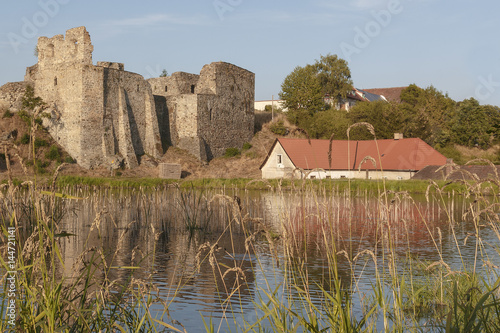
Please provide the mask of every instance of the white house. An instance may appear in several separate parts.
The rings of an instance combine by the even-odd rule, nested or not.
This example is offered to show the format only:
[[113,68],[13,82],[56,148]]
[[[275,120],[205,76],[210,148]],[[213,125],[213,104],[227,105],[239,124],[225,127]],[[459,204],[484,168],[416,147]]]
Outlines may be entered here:
[[287,111],[286,110],[284,107],[284,100],[262,100],[260,101],[255,101],[254,103],[254,107],[255,111],[265,111],[265,107],[268,105],[272,106],[273,104],[275,109],[279,108],[283,111]]
[[353,141],[341,140],[317,140],[278,138],[274,143],[261,167],[263,178],[315,178],[320,179],[331,178],[398,179],[410,179],[416,172],[429,165],[446,165],[446,157],[418,138],[403,139],[401,135],[395,135],[395,139]]

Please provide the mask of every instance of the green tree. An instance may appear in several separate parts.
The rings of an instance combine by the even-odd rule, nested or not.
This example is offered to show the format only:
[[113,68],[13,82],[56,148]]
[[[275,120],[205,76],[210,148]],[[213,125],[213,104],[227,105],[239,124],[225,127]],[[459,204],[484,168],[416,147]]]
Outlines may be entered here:
[[338,140],[347,139],[347,135],[346,132],[351,123],[350,119],[348,117],[348,113],[344,110],[331,109],[324,111],[315,113],[307,124],[307,128],[306,129],[312,138],[323,139],[329,139],[333,133],[334,139]]
[[34,111],[36,107],[45,105],[41,97],[35,96],[34,89],[31,85],[27,85],[24,95],[22,98],[22,109],[29,112],[33,112]]
[[500,118],[499,109],[492,106],[481,106],[477,100],[472,98],[458,103],[455,115],[451,122],[451,138],[454,143],[471,147],[477,146],[484,149],[490,147],[493,141],[499,137]]
[[322,90],[317,74],[316,68],[311,65],[307,65],[304,67],[297,66],[285,79],[281,86],[281,91],[279,94],[280,99],[284,100],[284,107],[290,111],[303,110],[307,110],[313,112],[321,110],[325,108]]
[[349,67],[347,62],[336,55],[329,54],[325,56],[321,56],[319,60],[316,61],[315,66],[322,89],[323,94],[328,96],[337,102],[339,102],[347,97],[347,95],[352,89],[353,84]]
[[405,125],[403,132],[407,137],[418,137],[432,145],[438,144],[442,146],[446,145],[450,139],[450,120],[454,117],[456,102],[432,86],[425,89],[420,88],[414,84],[411,84],[401,92],[401,103],[399,106],[404,117],[403,121]]
[[168,73],[166,69],[163,69],[160,75],[160,77],[167,77],[168,75]]
[[[374,126],[377,138],[384,139],[392,138],[395,133],[404,132],[404,124],[405,116],[399,107],[396,103],[390,103],[383,101],[376,101],[372,102],[359,102],[352,108],[348,114],[348,116],[352,124],[359,122],[368,122]],[[351,133],[350,137],[354,139],[373,139],[373,136],[367,131],[361,127],[359,128],[355,128]]]

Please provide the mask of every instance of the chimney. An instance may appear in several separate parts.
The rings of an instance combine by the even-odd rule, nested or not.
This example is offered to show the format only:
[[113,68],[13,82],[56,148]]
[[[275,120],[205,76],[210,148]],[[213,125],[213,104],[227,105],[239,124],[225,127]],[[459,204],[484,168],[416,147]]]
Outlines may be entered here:
[[403,133],[394,133],[394,140],[398,140],[403,139]]

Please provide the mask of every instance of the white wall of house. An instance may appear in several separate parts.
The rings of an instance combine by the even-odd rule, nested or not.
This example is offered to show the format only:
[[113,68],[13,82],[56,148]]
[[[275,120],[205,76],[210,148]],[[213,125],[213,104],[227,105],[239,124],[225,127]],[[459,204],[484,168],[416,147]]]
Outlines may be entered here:
[[[254,107],[255,111],[264,111],[267,104],[268,105],[272,105],[273,103],[273,101],[271,100],[265,100],[261,101],[255,101],[254,103]],[[284,101],[282,100],[274,100],[274,106],[276,108],[281,108],[284,112]]]
[[266,179],[281,178],[292,178],[295,166],[289,158],[285,152],[283,148],[279,142],[277,142],[272,151],[268,159],[262,168],[262,178]]
[[305,170],[302,174],[299,170],[295,170],[294,177],[299,179],[305,176],[309,179],[313,178],[314,179],[345,179],[349,178],[354,179],[383,179],[383,178],[391,180],[406,180],[411,178],[416,172],[410,171],[368,171],[368,175],[366,170],[359,171],[355,170]]

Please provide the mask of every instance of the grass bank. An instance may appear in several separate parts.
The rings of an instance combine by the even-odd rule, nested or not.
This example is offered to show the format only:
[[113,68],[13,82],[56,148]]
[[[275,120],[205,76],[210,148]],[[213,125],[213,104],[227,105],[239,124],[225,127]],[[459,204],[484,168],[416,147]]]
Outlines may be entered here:
[[[343,192],[348,191],[354,194],[362,194],[366,192],[377,193],[384,190],[396,192],[401,192],[405,191],[409,193],[424,194],[437,188],[444,192],[466,193],[468,187],[465,183],[458,182],[415,180],[362,180],[358,179],[348,180],[318,180],[258,179],[236,178],[231,179],[219,178],[207,178],[191,180],[178,180],[154,178],[100,178],[92,177],[60,176],[57,182],[58,187],[73,186],[93,186],[113,188],[145,188],[168,187],[211,189],[235,189],[258,190],[284,190],[311,189],[325,191]],[[485,183],[481,185],[484,194],[498,193],[498,185],[491,183]]]
[[[228,179],[222,178],[208,178],[189,180],[182,179],[138,178],[110,177],[85,177],[64,175],[58,177],[56,184],[60,189],[68,186],[85,187],[124,188],[140,189],[170,187],[212,189],[280,190],[311,189],[325,191],[343,192],[348,191],[355,195],[367,192],[376,193],[384,189],[389,191],[398,192],[405,191],[409,193],[424,194],[429,190],[433,191],[438,187],[444,192],[466,193],[467,187],[464,183],[440,181],[433,182],[424,180],[363,180],[357,179],[347,180],[343,179],[335,180],[319,180],[259,179],[237,178]],[[485,183],[481,186],[485,194],[497,193],[498,188],[495,184]],[[42,186],[49,186],[52,182],[52,178],[39,178],[38,184]],[[20,185],[25,180],[19,179],[14,179],[14,185]]]

